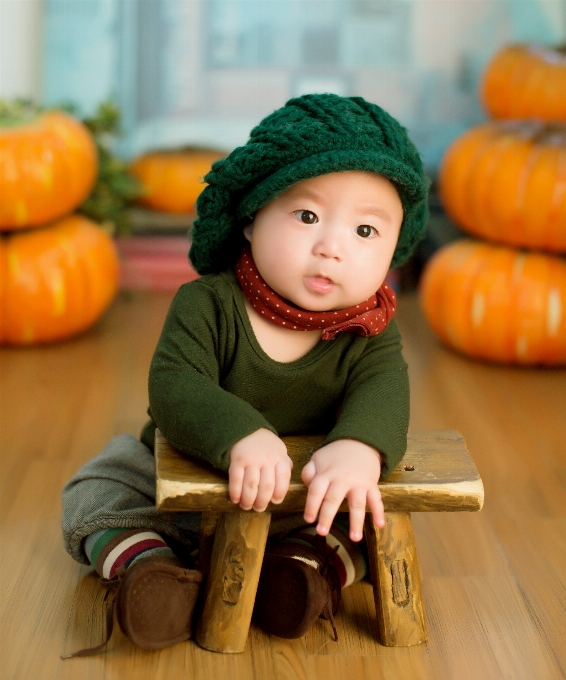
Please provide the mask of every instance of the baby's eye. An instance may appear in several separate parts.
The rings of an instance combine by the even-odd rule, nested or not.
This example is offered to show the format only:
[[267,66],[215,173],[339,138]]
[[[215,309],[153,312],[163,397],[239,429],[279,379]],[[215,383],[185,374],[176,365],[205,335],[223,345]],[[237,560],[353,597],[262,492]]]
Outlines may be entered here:
[[318,218],[315,213],[308,210],[298,210],[293,213],[300,221],[306,224],[313,224],[318,222]]
[[363,238],[368,238],[378,234],[377,230],[373,227],[369,225],[358,225],[355,230],[358,235]]

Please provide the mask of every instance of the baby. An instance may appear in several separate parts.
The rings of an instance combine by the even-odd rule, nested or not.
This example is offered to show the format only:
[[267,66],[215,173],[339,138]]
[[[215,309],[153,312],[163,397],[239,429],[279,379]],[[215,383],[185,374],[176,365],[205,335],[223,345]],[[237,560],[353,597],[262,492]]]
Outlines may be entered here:
[[[358,97],[346,98],[328,94],[297,97],[263,120],[253,131],[247,144],[214,164],[198,202],[190,258],[201,278],[181,288],[172,303],[149,372],[150,419],[139,441],[127,434],[114,438],[102,453],[82,467],[64,488],[63,528],[68,552],[80,562],[92,564],[103,578],[119,582],[115,600],[119,624],[134,644],[147,649],[161,648],[189,638],[202,574],[189,566],[198,541],[200,515],[157,512],[154,506],[153,440],[156,426],[176,448],[228,472],[230,499],[244,510],[264,511],[269,503],[280,504],[288,489],[292,465],[281,436],[323,433],[327,438],[300,473],[308,491],[304,517],[284,518],[284,537],[276,520],[263,564],[254,616],[265,631],[288,638],[302,636],[320,614],[332,619],[338,605],[340,590],[364,575],[363,525],[367,505],[377,526],[384,526],[384,512],[377,481],[387,477],[405,453],[409,411],[408,379],[395,320],[395,295],[385,281],[388,269],[405,261],[424,232],[426,217],[426,182],[419,156],[402,127],[382,109]],[[345,498],[350,512],[344,517],[336,513]]]

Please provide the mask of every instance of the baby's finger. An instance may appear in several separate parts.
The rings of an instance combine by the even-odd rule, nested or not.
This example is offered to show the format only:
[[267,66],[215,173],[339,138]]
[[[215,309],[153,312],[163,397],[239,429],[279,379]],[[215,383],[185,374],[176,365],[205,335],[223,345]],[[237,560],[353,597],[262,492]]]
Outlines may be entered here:
[[301,472],[301,478],[303,482],[306,486],[309,486],[312,480],[316,474],[316,465],[314,461],[310,460],[304,467]]
[[253,505],[253,510],[260,512],[264,511],[272,498],[275,485],[275,475],[274,468],[268,465],[261,468],[259,484],[255,501]]
[[242,491],[239,506],[244,510],[249,510],[252,508],[257,496],[260,478],[260,471],[257,467],[247,466],[245,470],[242,487]]
[[361,540],[363,536],[363,529],[366,512],[366,491],[362,489],[353,489],[348,496],[349,514],[349,523],[350,527],[349,534],[351,540],[356,542]]
[[369,491],[367,495],[367,501],[371,511],[374,523],[377,527],[382,528],[385,526],[385,518],[384,507],[379,489],[376,486]]
[[319,477],[314,479],[312,483],[309,485],[307,497],[305,505],[304,518],[307,523],[313,523],[317,518],[320,508],[328,489],[328,481],[324,480]]
[[229,478],[229,496],[231,501],[236,504],[240,504],[244,476],[245,472],[245,468],[235,465],[231,465],[228,470]]
[[291,476],[292,462],[290,466],[286,461],[280,461],[275,468],[275,485],[271,501],[275,504],[280,504],[284,499],[289,487]]
[[326,535],[329,531],[336,514],[344,498],[344,494],[336,484],[331,484],[326,493],[323,501],[320,507],[319,517],[317,527],[317,533],[321,535]]

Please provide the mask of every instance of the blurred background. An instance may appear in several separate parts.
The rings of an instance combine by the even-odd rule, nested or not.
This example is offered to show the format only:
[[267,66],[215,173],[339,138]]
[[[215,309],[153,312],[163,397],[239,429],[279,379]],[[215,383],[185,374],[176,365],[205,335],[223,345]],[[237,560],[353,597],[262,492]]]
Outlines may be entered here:
[[[11,252],[11,261],[26,262],[39,282],[33,286],[38,311],[0,342],[48,341],[60,336],[39,334],[35,318],[45,310],[41,286],[49,290],[58,311],[69,264],[41,267],[52,247],[39,243],[25,259],[22,249],[32,244],[26,230],[36,230],[39,241],[52,222],[76,211],[81,219],[56,228],[92,233],[92,219],[113,241],[99,247],[117,252],[96,280],[110,281],[112,267],[119,275],[99,304],[100,310],[110,303],[113,289],[173,291],[197,275],[186,260],[196,201],[211,163],[246,141],[253,126],[292,97],[313,91],[361,96],[385,108],[403,124],[418,147],[431,182],[427,235],[408,264],[389,273],[389,282],[401,293],[421,286],[425,315],[441,340],[459,350],[491,360],[556,365],[566,361],[566,181],[566,0],[0,0],[0,234],[0,248]],[[54,123],[42,118],[46,136],[31,153],[33,135],[40,135],[34,106],[69,110],[85,124],[93,141],[83,140],[86,161],[76,159],[76,173],[64,170],[51,189],[60,202],[48,195],[46,179],[56,175],[54,153],[61,143],[47,141]],[[22,264],[5,285],[6,318],[19,317],[32,306],[30,275]],[[476,340],[463,341],[452,320],[461,316],[472,329],[470,333],[487,338],[479,350]],[[484,239],[480,251],[443,249],[467,235]],[[497,327],[504,311],[508,321],[498,351],[482,326]],[[459,278],[464,251],[472,274],[489,269],[486,281]],[[528,311],[515,329],[514,310],[526,294]],[[428,267],[434,255],[442,250],[450,268]],[[61,163],[72,162],[71,150],[61,151]],[[85,268],[93,263],[85,244]],[[445,309],[443,320],[432,318],[439,308]],[[431,271],[423,288],[423,272]],[[455,297],[463,312],[454,311]],[[72,184],[84,186],[72,194]]]
[[130,157],[155,147],[197,144],[228,150],[245,142],[250,129],[260,118],[282,105],[290,96],[319,91],[362,96],[381,105],[408,127],[430,172],[434,172],[446,147],[465,129],[485,119],[477,97],[479,77],[489,60],[503,45],[514,42],[557,44],[566,41],[566,2],[562,0],[0,0],[0,97],[26,96],[45,104],[75,103],[83,115],[91,114],[100,102],[113,98],[122,110],[121,154]]

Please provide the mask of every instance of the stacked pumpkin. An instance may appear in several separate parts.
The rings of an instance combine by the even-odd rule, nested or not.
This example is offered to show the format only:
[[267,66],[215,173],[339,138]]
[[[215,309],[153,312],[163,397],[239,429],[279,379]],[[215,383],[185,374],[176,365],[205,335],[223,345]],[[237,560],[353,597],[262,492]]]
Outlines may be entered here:
[[174,214],[194,213],[197,199],[204,187],[203,178],[211,168],[212,163],[226,155],[212,150],[187,148],[189,149],[153,151],[143,154],[132,161],[128,170],[140,183],[142,191],[137,203],[147,208]]
[[226,155],[210,149],[194,148],[151,150],[133,159],[128,166],[128,173],[137,180],[141,190],[136,201],[140,207],[150,212],[134,212],[134,219],[141,219],[149,224],[160,225],[161,229],[173,228],[177,233],[182,227],[184,235],[168,236],[145,235],[138,238],[118,241],[122,258],[121,285],[125,290],[155,290],[173,292],[185,283],[198,278],[198,274],[192,267],[187,256],[190,245],[187,230],[196,215],[196,202],[205,185],[203,178],[209,171],[213,162]]
[[97,153],[95,143],[87,129],[75,118],[60,111],[51,111],[24,122],[7,118],[0,120],[0,344],[23,345],[59,340],[83,331],[98,319],[114,297],[118,280],[118,259],[113,240],[92,221],[73,212],[85,199],[95,183],[97,174]]
[[487,67],[482,84],[483,103],[492,120],[468,131],[458,138],[446,152],[439,175],[440,193],[445,210],[463,230],[484,240],[461,240],[440,249],[428,263],[423,274],[420,291],[424,313],[433,329],[447,345],[473,357],[512,364],[557,366],[566,364],[566,223],[566,51],[513,46],[502,50]]

